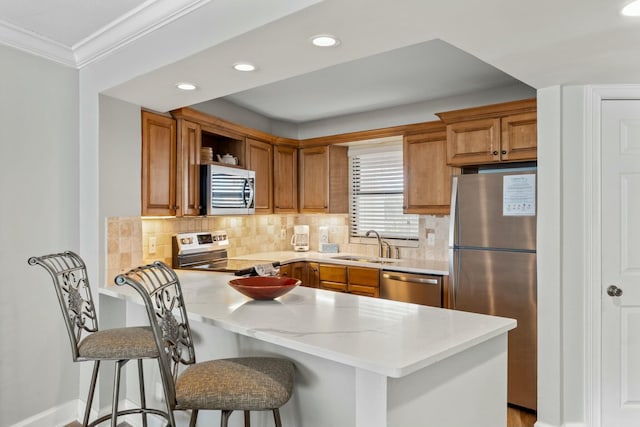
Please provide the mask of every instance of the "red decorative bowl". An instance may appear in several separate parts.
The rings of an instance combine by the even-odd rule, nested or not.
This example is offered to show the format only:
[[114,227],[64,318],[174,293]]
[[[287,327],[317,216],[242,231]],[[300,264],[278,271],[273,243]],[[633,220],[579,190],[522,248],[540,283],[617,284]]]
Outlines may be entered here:
[[285,294],[300,284],[300,280],[294,278],[271,276],[255,276],[230,280],[229,285],[239,292],[255,300],[270,300],[276,298]]

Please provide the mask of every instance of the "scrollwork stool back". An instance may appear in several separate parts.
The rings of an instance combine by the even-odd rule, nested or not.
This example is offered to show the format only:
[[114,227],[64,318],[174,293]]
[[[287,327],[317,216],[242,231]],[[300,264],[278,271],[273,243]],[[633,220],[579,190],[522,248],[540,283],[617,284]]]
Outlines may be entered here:
[[[141,414],[143,426],[147,427],[147,414],[151,413],[167,418],[166,412],[146,407],[142,359],[159,359],[158,349],[150,327],[130,327],[99,330],[95,307],[85,264],[75,252],[68,251],[29,258],[28,265],[40,265],[51,275],[70,341],[73,362],[94,361],[94,366],[82,425],[89,427],[111,420],[111,426],[116,427],[118,415]],[[102,360],[113,360],[116,364],[111,414],[106,414],[89,423],[89,419],[100,365]],[[141,407],[119,411],[118,405],[121,368],[130,360],[138,360]]]

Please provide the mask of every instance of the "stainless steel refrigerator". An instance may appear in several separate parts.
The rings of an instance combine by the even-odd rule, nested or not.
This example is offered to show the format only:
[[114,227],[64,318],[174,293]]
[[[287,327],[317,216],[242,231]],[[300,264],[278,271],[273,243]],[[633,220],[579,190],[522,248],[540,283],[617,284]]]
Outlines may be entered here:
[[453,178],[450,226],[450,277],[454,308],[458,310],[501,316],[517,319],[517,328],[508,333],[508,403],[536,410],[537,382],[537,299],[536,248],[536,170],[503,173],[465,174]]

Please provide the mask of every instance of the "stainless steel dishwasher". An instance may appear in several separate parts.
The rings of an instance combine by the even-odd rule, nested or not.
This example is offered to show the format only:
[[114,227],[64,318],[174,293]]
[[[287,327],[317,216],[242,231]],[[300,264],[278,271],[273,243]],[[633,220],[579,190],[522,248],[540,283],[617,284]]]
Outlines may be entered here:
[[442,276],[400,272],[382,270],[380,274],[380,297],[386,299],[438,307],[442,307]]

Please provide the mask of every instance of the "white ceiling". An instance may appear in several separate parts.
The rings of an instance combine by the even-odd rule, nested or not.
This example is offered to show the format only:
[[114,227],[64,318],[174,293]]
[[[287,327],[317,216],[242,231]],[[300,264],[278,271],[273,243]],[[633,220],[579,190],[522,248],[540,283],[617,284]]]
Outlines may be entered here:
[[[0,0],[0,42],[79,68],[94,64],[141,40],[150,40],[161,30],[172,29],[177,44],[181,33],[186,41],[180,60],[149,66],[147,71],[106,91],[111,96],[161,111],[223,97],[280,119],[300,121],[377,106],[416,102],[421,97],[442,97],[508,83],[514,78],[534,88],[565,84],[602,83],[640,83],[639,49],[640,18],[621,17],[619,10],[630,0],[496,0],[472,1],[376,0],[375,4],[366,0],[221,0]],[[310,35],[329,32],[341,37],[342,43],[337,49],[320,50],[307,43]],[[242,59],[257,63],[259,70],[248,75],[234,72],[229,65]],[[200,88],[188,94],[176,92],[176,81],[191,80]],[[194,46],[193,33],[201,35]],[[206,23],[194,28],[193,22]]]
[[59,43],[65,46],[73,47],[118,19],[129,14],[148,1],[144,0],[23,0],[0,0],[0,16],[3,21]]
[[517,80],[470,55],[440,40],[434,40],[340,64],[223,97],[226,100],[272,119],[298,123],[434,100],[518,84]]

